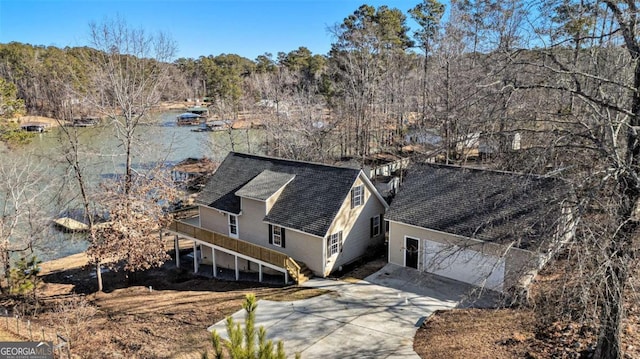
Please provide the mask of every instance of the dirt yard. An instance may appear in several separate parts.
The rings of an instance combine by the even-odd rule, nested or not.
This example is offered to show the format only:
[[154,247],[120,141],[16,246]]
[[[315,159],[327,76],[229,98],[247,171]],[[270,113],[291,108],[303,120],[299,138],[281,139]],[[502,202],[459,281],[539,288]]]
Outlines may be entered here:
[[[435,312],[418,330],[414,342],[414,350],[423,358],[437,359],[492,358],[500,359],[513,358],[589,358],[593,357],[597,336],[595,329],[586,323],[573,322],[547,317],[543,319],[539,315],[544,312],[540,307],[537,314],[530,309],[499,309],[495,310],[461,309]],[[625,359],[640,359],[640,305],[638,301],[637,293],[633,293],[633,288],[638,288],[639,283],[634,282],[627,303],[627,318],[623,324],[622,337],[622,348]],[[563,288],[562,277],[551,274],[541,276],[531,289],[541,296],[547,296],[554,291],[548,287]]]
[[[47,332],[58,333],[70,339],[72,356],[86,358],[200,358],[210,347],[207,327],[240,309],[245,295],[251,292],[259,298],[274,300],[295,300],[323,294],[323,291],[292,286],[272,286],[243,282],[228,282],[196,277],[186,270],[177,269],[172,265],[138,274],[136,278],[126,278],[124,274],[108,272],[103,274],[105,293],[96,293],[97,285],[93,269],[86,266],[86,258],[82,254],[43,264],[43,282],[38,295],[43,305],[31,320],[34,326],[47,328]],[[15,333],[4,331],[7,338],[11,338]],[[3,331],[0,327],[0,338]]]
[[[72,358],[200,358],[210,347],[207,327],[240,309],[245,294],[251,292],[262,298],[273,300],[294,300],[319,295],[324,292],[304,288],[260,285],[256,283],[219,281],[207,278],[195,277],[185,270],[179,270],[169,264],[162,268],[141,273],[135,278],[126,278],[123,273],[104,273],[105,293],[96,293],[97,286],[93,269],[86,266],[86,256],[80,254],[43,264],[43,282],[39,295],[43,305],[32,319],[32,324],[47,328],[48,332],[60,334],[70,339]],[[596,335],[588,328],[572,323],[558,322],[543,328],[538,325],[532,312],[528,310],[508,309],[484,310],[472,308],[437,312],[418,329],[414,342],[414,350],[423,358],[505,358],[586,358],[591,352]],[[626,358],[640,358],[638,322],[638,305],[633,305],[624,332]],[[361,280],[386,265],[385,258],[376,258],[370,261],[347,267],[335,277],[348,281]],[[0,325],[0,340],[17,340],[21,337]]]
[[[291,300],[302,299],[326,293],[323,291],[292,286],[273,286],[244,282],[228,282],[193,276],[189,271],[177,269],[169,262],[162,268],[141,273],[135,278],[126,278],[123,273],[105,272],[103,276],[105,292],[97,293],[95,269],[88,266],[86,254],[81,253],[58,260],[42,263],[42,277],[43,282],[39,291],[40,302],[44,305],[31,320],[34,326],[47,328],[47,336],[58,334],[71,339],[71,353],[73,357],[92,358],[200,358],[203,353],[211,348],[206,328],[240,309],[245,295],[251,292],[259,298],[274,300]],[[373,273],[386,264],[386,260],[379,258],[372,261],[348,267],[338,277],[354,280],[362,279]],[[0,337],[17,340],[16,332],[0,326]]]

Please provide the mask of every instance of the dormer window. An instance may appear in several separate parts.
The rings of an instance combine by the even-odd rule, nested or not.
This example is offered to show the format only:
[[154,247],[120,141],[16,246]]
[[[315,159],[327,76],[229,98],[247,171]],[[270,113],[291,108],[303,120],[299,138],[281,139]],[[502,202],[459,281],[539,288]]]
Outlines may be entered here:
[[354,208],[359,206],[363,204],[364,202],[364,186],[362,185],[358,185],[360,186],[353,187],[351,191],[351,208]]

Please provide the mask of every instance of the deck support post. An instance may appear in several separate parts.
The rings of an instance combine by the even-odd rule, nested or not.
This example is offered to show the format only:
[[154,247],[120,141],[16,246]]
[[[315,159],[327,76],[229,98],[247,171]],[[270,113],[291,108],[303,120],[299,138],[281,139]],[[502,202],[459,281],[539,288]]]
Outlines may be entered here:
[[289,281],[288,271],[286,269],[284,272],[284,284],[286,285]]
[[262,282],[263,281],[263,277],[262,264],[260,263],[258,263],[259,269],[259,282]]
[[194,273],[198,273],[198,266],[197,249],[197,245],[196,241],[193,241],[193,251],[194,269]]
[[217,276],[216,259],[215,247],[211,247],[212,253],[212,274],[215,279]]
[[176,267],[179,268],[180,268],[180,258],[179,243],[179,239],[178,235],[175,235],[174,240],[174,247],[175,255]]
[[239,279],[239,273],[238,260],[238,256],[236,255],[234,256],[235,260],[235,276],[237,282]]

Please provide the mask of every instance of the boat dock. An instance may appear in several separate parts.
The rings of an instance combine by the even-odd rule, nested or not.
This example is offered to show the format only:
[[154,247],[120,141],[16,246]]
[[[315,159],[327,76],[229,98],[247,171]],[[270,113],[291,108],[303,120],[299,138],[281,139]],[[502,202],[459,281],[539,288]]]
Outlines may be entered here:
[[[89,226],[86,224],[75,219],[67,217],[63,217],[53,220],[54,224],[66,231],[73,232],[83,232],[89,230]],[[99,229],[108,225],[108,222],[102,222],[94,226]]]
[[29,123],[25,123],[21,125],[21,129],[28,132],[38,132],[40,133],[48,131],[48,125],[47,123],[37,122],[31,122]]

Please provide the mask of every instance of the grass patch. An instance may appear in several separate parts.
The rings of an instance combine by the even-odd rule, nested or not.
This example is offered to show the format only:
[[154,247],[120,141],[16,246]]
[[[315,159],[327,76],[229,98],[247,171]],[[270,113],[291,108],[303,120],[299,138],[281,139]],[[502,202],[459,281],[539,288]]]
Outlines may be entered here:
[[327,290],[321,289],[312,288],[296,287],[287,287],[266,295],[261,296],[260,299],[275,301],[294,301],[307,299],[326,294],[332,292]]

